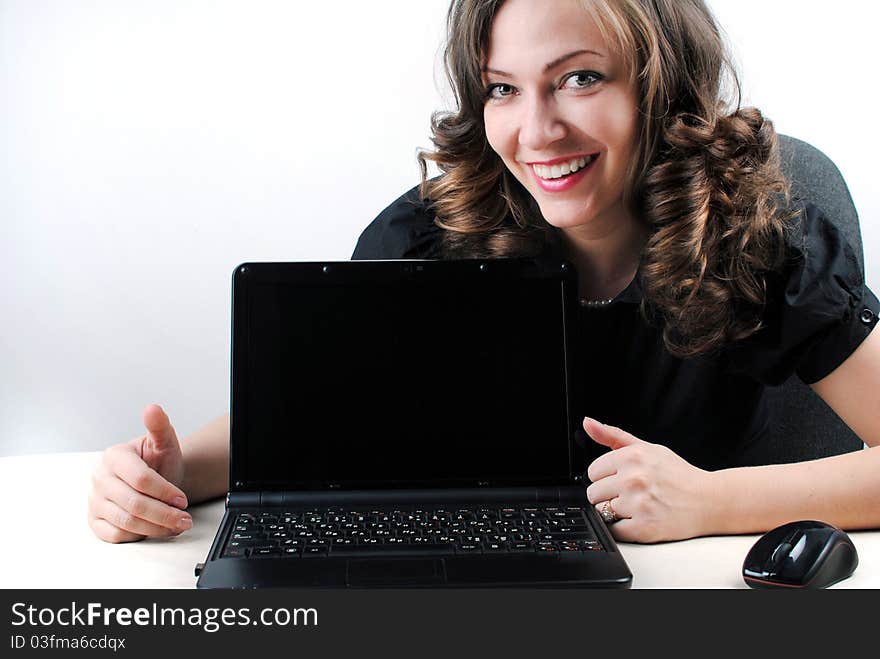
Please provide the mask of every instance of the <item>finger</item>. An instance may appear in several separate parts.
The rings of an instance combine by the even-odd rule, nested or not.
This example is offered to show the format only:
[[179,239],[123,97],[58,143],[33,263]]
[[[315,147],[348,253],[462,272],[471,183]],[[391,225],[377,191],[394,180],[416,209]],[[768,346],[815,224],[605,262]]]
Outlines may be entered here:
[[[604,499],[596,503],[595,506],[596,511],[601,517],[601,513],[606,501],[610,503],[610,507],[618,519],[618,520],[631,519],[632,516],[626,507],[621,501],[620,497],[616,496],[609,499]],[[618,522],[614,522],[615,525]]]
[[132,515],[156,526],[164,528],[176,533],[182,532],[192,527],[192,518],[190,514],[175,507],[170,506],[156,499],[143,495],[115,476],[110,476],[102,484],[101,491],[104,497]]
[[182,490],[171,483],[145,464],[141,458],[132,450],[119,450],[106,453],[106,465],[111,472],[138,492],[181,509],[187,506],[186,496]]
[[117,528],[129,533],[147,537],[168,537],[179,534],[179,532],[146,521],[135,516],[114,502],[107,499],[93,501],[92,508],[96,519],[102,519]]
[[95,518],[89,518],[89,524],[95,534],[102,540],[106,542],[113,543],[131,542],[144,539],[145,536],[131,533],[118,528],[103,519]]
[[179,443],[174,429],[168,416],[159,405],[153,404],[147,406],[143,412],[143,422],[147,432],[146,439],[151,445],[151,449],[156,452],[160,452],[180,447]]
[[618,471],[620,461],[618,453],[612,451],[603,454],[597,458],[588,466],[587,475],[590,481],[595,482],[607,477],[615,475]]
[[607,500],[611,500],[620,495],[620,480],[615,474],[596,481],[587,488],[587,497],[590,503],[595,504],[600,504]]
[[614,450],[640,442],[641,440],[627,432],[613,426],[606,425],[588,417],[585,417],[583,424],[584,429],[587,433],[595,442],[608,447]]

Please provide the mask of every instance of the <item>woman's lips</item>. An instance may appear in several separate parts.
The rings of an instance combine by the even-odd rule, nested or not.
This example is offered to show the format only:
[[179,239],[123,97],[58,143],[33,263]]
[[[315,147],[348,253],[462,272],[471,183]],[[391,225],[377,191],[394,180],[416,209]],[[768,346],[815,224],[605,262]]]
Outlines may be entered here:
[[592,159],[585,167],[580,169],[575,173],[566,175],[556,179],[546,179],[539,176],[536,172],[534,166],[529,166],[532,175],[540,188],[545,191],[553,193],[566,191],[575,186],[587,176],[593,168],[600,156],[596,155]]

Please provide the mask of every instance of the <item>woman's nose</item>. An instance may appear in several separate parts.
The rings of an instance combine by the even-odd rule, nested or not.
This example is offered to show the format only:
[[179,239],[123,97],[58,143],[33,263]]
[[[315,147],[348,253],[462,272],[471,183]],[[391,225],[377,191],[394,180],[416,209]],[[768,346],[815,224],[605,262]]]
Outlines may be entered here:
[[524,105],[520,123],[518,140],[520,145],[525,148],[536,152],[565,137],[567,133],[565,125],[556,111],[554,103],[536,99]]

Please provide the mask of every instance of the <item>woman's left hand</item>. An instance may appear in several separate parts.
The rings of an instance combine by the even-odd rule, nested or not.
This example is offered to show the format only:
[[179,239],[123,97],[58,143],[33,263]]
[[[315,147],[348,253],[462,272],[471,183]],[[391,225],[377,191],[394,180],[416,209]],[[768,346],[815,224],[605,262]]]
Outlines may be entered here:
[[612,509],[620,519],[607,527],[618,541],[648,543],[684,539],[706,534],[706,522],[708,518],[709,484],[710,473],[691,465],[665,446],[646,442],[616,427],[605,425],[587,417],[583,424],[586,432],[596,442],[612,449],[592,462],[588,469],[588,476],[592,483],[587,489],[588,500],[600,511],[604,502],[609,501]]

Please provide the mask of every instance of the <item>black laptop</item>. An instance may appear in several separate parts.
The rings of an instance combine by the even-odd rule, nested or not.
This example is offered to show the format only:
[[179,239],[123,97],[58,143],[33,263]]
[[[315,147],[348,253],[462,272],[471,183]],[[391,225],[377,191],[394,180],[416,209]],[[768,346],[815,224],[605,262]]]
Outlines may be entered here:
[[573,415],[576,375],[573,371],[577,312],[577,277],[572,265],[559,261],[502,259],[449,261],[365,261],[310,263],[246,263],[233,273],[230,484],[225,513],[205,564],[197,567],[199,588],[326,587],[629,587],[632,577],[614,541],[586,497],[587,456],[575,437],[582,420]]

